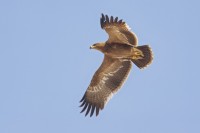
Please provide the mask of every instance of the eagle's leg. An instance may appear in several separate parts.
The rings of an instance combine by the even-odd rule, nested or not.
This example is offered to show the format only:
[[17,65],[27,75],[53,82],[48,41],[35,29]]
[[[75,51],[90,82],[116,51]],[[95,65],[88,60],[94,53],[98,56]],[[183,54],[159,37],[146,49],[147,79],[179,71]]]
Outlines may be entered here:
[[144,56],[143,52],[140,50],[136,48],[133,48],[133,57],[132,55],[131,59],[142,59]]

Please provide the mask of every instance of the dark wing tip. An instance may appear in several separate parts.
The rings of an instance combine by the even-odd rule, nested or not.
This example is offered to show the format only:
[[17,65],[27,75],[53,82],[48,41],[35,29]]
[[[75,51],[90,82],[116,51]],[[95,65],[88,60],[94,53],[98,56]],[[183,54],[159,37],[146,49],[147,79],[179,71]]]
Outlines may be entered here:
[[103,19],[104,18],[105,18],[103,13],[101,14]]
[[118,20],[118,17],[115,17],[111,16],[110,19],[108,15],[104,15],[102,12],[100,21],[102,30],[104,28],[106,24],[110,24],[114,23],[124,25],[125,23],[122,19]]
[[83,107],[83,108],[80,113],[84,113],[82,112],[86,111],[85,116],[87,116],[90,112],[90,117],[92,117],[94,113],[96,107],[97,111],[96,109],[96,117],[99,113],[99,105],[91,104],[93,103],[88,102],[85,96],[85,93],[83,97],[80,101],[81,103],[82,104],[78,107]]
[[89,105],[86,112],[85,116],[87,116],[90,111],[92,105],[90,103]]
[[86,100],[84,100],[79,107],[82,107],[86,102]]
[[96,116],[98,116],[99,112],[99,107],[96,107]]
[[82,98],[79,102],[82,102],[85,98],[85,93]]
[[104,23],[105,19],[105,17],[103,13],[101,14],[102,16],[100,19],[100,23],[102,29],[104,26],[105,21]]
[[116,17],[114,21],[116,24],[118,21],[118,17]]
[[92,104],[86,101],[86,99],[84,99],[79,107],[83,107],[83,108],[80,113],[84,113],[82,112],[86,111],[85,116],[86,117],[89,113],[90,115],[90,117],[92,117],[95,111],[96,108],[96,116],[98,116],[100,108],[98,105]]
[[108,15],[104,15],[102,12],[100,20],[100,24],[102,29],[104,28],[106,24],[110,24],[114,23],[118,24],[122,25],[120,24],[124,25],[125,23],[125,21],[124,23],[122,19],[121,18],[118,22],[118,17],[115,17],[115,19],[112,15],[109,19],[109,16]]
[[84,106],[80,113],[84,113],[82,112],[86,111],[85,116],[86,117],[89,113],[91,118],[92,117],[95,111],[96,108],[96,116],[98,116],[100,108],[97,106],[93,104],[91,104],[87,102],[83,103],[85,104],[82,103],[82,105],[80,107]]
[[103,29],[105,25],[110,23],[109,20],[110,22],[109,17],[108,15],[104,15],[102,12],[101,16],[100,21],[101,28]]
[[106,17],[106,23],[109,23],[109,18],[107,14]]
[[80,113],[84,112],[88,105],[88,103],[87,101],[84,107]]
[[111,16],[110,19],[110,23],[111,23],[115,22],[113,20],[113,16]]
[[92,105],[92,110],[91,111],[90,116],[91,118],[93,114],[95,109],[95,105]]
[[124,21],[122,19],[117,22],[120,24]]

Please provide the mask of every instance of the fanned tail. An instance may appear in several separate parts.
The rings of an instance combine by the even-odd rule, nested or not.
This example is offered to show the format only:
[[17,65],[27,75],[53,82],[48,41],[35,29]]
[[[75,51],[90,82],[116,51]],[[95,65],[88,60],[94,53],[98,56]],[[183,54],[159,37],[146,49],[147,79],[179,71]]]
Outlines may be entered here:
[[153,59],[153,54],[151,49],[148,45],[145,45],[136,47],[138,49],[141,51],[142,51],[142,52],[144,56],[143,55],[142,59],[132,59],[132,61],[135,65],[141,69],[147,67],[150,63],[151,65],[151,63]]

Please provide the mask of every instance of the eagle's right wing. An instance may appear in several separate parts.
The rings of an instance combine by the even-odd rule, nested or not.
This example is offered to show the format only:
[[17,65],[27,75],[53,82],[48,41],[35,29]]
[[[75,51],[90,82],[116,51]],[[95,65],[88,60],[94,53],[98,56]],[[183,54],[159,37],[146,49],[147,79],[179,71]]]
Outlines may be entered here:
[[132,66],[131,62],[130,60],[120,59],[122,60],[117,59],[113,59],[109,57],[105,56],[102,64],[99,69],[98,69],[94,75],[88,88],[80,102],[82,102],[80,106],[81,107],[83,107],[81,113],[87,110],[85,116],[90,112],[90,116],[92,116],[96,108],[96,117],[99,113],[99,110],[104,108],[104,105],[109,101],[113,94],[117,92],[120,88],[126,79],[129,73]]
[[117,43],[126,44],[134,46],[137,46],[138,41],[137,40],[137,36],[131,31],[129,27],[126,23],[122,21],[122,19],[118,21],[118,17],[114,18],[113,17],[112,15],[110,18],[106,15],[104,16],[102,13],[102,17],[100,19],[101,28],[104,29],[108,33],[109,37],[108,41],[106,42],[111,43]]

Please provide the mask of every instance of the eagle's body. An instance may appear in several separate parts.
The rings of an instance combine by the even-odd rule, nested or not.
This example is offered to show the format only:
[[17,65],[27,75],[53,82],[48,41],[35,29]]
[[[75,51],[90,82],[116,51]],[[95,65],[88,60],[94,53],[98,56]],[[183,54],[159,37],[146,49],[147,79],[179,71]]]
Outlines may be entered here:
[[127,58],[127,59],[130,58],[135,57],[138,51],[140,55],[140,51],[139,51],[132,46],[130,45],[123,44],[123,45],[120,43],[105,43],[105,45],[101,47],[103,47],[103,48],[99,50],[102,52],[106,55],[112,58],[119,58],[117,59],[124,58],[122,59]]
[[84,106],[81,112],[84,112],[87,108],[86,115],[90,112],[90,116],[92,116],[96,108],[96,115],[98,115],[100,109],[102,110],[111,97],[115,93],[119,90],[126,79],[127,78],[132,66],[132,62],[140,68],[143,68],[150,64],[153,58],[151,48],[147,45],[137,46],[137,39],[136,35],[132,32],[130,30],[126,23],[121,20],[118,21],[118,16],[114,19],[111,15],[110,20],[107,14],[105,17],[102,13],[102,18],[100,19],[101,27],[106,30],[110,38],[106,42],[100,43],[96,43],[89,48],[98,50],[104,53],[104,58],[103,62],[100,67],[95,73],[88,88],[80,102],[82,102],[80,107]]

